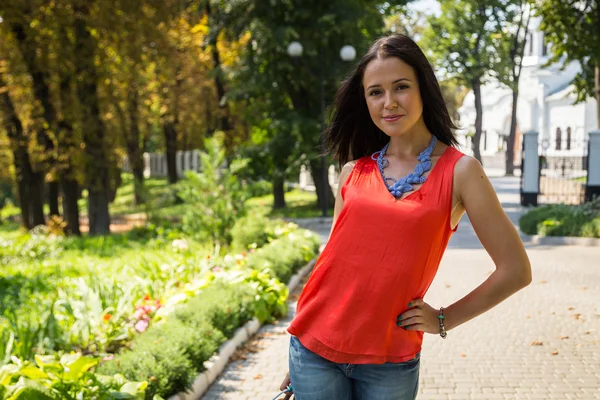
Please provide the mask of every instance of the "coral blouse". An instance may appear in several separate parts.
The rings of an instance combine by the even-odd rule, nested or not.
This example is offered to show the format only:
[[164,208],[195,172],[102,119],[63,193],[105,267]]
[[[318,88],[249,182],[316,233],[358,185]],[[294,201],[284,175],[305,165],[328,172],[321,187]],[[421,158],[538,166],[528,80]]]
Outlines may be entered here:
[[454,166],[463,153],[449,146],[440,157],[419,189],[399,201],[386,188],[377,164],[369,155],[358,160],[340,192],[344,203],[328,242],[316,263],[298,301],[296,314],[288,329],[289,333],[297,337],[306,348],[327,359],[337,363],[380,364],[387,362],[403,362],[414,358],[421,349],[423,332],[406,330],[396,325],[397,316],[408,309],[408,304],[411,300],[424,297],[434,278],[451,235],[457,228],[451,229],[452,190]]

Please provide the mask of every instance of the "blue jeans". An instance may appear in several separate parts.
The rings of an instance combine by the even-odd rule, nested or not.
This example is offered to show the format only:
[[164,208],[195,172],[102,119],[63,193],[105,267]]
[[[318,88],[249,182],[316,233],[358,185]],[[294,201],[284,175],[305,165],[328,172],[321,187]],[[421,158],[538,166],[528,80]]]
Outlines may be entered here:
[[419,376],[420,353],[413,359],[406,362],[398,363],[372,364],[358,364],[336,363],[328,360],[312,352],[302,345],[298,338],[292,336],[290,341],[289,356],[289,372],[295,400],[414,400],[417,396]]

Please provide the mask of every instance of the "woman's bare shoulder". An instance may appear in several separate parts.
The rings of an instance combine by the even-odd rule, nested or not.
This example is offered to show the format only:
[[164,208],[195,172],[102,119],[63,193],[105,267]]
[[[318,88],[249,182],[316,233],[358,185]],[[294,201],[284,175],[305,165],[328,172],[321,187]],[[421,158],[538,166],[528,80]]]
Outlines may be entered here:
[[359,160],[358,159],[349,161],[342,166],[339,176],[339,181],[343,184],[349,176],[354,168],[354,167]]

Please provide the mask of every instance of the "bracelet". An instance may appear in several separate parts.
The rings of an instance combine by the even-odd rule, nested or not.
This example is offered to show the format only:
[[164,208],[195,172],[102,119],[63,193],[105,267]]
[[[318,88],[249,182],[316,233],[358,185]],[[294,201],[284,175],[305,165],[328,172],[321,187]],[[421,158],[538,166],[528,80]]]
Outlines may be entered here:
[[443,314],[444,308],[442,307],[440,307],[438,318],[439,323],[440,331],[439,333],[441,337],[445,339],[447,335],[444,324],[444,318],[445,320],[444,312]]

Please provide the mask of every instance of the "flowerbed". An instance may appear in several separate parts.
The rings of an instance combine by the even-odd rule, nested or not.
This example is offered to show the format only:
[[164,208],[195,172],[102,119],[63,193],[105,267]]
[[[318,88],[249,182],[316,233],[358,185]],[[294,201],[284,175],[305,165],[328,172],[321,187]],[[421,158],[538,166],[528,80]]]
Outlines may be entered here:
[[[28,240],[21,238],[13,242],[3,240],[0,255],[6,263],[0,278],[0,304],[2,311],[0,322],[0,358],[10,370],[10,379],[0,382],[7,388],[37,376],[49,386],[53,378],[36,374],[29,376],[15,372],[16,366],[43,354],[68,355],[73,352],[108,360],[104,374],[123,385],[127,384],[123,376],[144,387],[145,398],[152,398],[156,394],[166,395],[182,390],[190,384],[190,379],[203,369],[202,364],[235,329],[254,316],[266,322],[284,314],[287,289],[283,283],[299,267],[313,257],[319,246],[315,236],[290,224],[262,222],[269,234],[264,246],[245,242],[255,239],[255,234],[237,242],[247,250],[219,256],[213,249],[184,236],[181,232],[159,227],[152,227],[105,238],[46,238],[34,234]],[[114,370],[115,361],[110,360],[120,349],[135,349],[117,356],[117,360],[139,359],[130,370],[126,368],[127,362],[122,360],[122,369]],[[159,337],[168,338],[169,346],[157,346],[152,343]],[[94,366],[82,373],[93,375]],[[116,393],[117,387],[113,384],[108,390]]]

